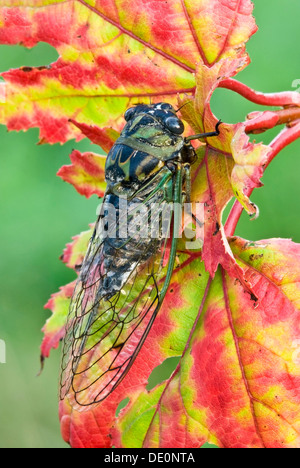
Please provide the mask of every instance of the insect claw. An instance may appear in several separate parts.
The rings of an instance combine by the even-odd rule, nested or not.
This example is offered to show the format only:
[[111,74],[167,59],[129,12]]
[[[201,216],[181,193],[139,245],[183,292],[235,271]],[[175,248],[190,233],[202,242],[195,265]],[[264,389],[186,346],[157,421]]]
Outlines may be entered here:
[[221,133],[220,132],[219,128],[222,123],[223,123],[221,119],[217,122],[215,129],[216,136],[217,136]]
[[219,126],[223,123],[220,119],[215,126],[215,131],[213,132],[204,133],[200,134],[193,135],[185,138],[185,143],[189,143],[191,141],[196,139],[207,138],[217,136],[221,135],[220,134]]

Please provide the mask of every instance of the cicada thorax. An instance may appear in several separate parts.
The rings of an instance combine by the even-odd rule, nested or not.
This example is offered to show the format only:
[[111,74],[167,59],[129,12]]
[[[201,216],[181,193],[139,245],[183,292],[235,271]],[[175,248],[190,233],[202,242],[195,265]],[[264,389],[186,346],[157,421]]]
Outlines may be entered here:
[[116,143],[108,155],[106,163],[106,168],[105,172],[106,176],[106,181],[108,185],[108,190],[112,192],[128,198],[144,185],[150,178],[164,166],[164,163],[157,158],[150,154],[133,148],[123,144]]

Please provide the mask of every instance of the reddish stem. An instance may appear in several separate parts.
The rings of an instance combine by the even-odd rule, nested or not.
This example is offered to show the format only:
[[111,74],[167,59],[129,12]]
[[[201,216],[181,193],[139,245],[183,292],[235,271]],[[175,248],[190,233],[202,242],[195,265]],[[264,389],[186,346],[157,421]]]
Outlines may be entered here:
[[248,119],[245,124],[245,131],[247,134],[254,133],[261,133],[278,125],[289,124],[293,123],[300,119],[300,107],[290,107],[276,111],[254,112],[248,115]]
[[273,93],[267,94],[257,92],[250,88],[244,84],[230,78],[220,81],[219,87],[222,88],[229,89],[241,95],[250,101],[255,103],[259,105],[270,106],[286,106],[290,105],[299,106],[300,104],[300,94],[294,91],[288,92]]
[[286,128],[274,139],[270,145],[273,149],[272,153],[270,153],[266,167],[269,165],[274,158],[282,149],[290,144],[299,138],[300,138],[300,123],[298,123],[298,124],[290,128]]
[[261,133],[265,131],[278,125],[279,117],[275,112],[270,111],[258,112],[249,115],[251,116],[255,115],[255,117],[250,119],[245,122],[245,132],[248,134],[252,134]]
[[[298,124],[290,128],[286,128],[274,139],[270,145],[272,151],[269,155],[268,160],[265,166],[265,169],[282,149],[293,142],[300,137],[300,122]],[[236,200],[232,208],[224,227],[226,236],[233,236],[238,222],[242,213],[243,209],[242,205]],[[254,189],[254,187],[245,191],[245,194],[250,197]]]

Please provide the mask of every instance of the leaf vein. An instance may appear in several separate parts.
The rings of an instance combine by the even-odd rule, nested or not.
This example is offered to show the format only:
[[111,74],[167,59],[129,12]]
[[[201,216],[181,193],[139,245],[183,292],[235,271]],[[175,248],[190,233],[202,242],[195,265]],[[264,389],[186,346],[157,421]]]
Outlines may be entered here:
[[139,42],[148,48],[159,54],[168,60],[179,66],[189,72],[194,73],[194,69],[185,64],[179,60],[153,45],[148,43],[134,34],[134,33],[128,30],[120,24],[119,24],[102,13],[99,12],[96,8],[89,4],[84,0],[76,0],[91,10],[96,14],[106,21],[114,26],[130,37]]
[[234,326],[227,288],[225,276],[225,272],[222,267],[222,281],[224,297],[226,310],[229,324],[232,334],[235,346],[237,357],[243,380],[245,388],[249,398],[250,407],[252,415],[253,421],[256,431],[257,435],[261,442],[263,447],[266,448],[261,434],[259,428],[257,417],[255,412],[254,403],[253,403],[255,399],[252,394],[249,385],[245,372],[239,347],[238,338]]
[[228,28],[227,34],[223,45],[217,57],[214,62],[214,63],[218,62],[224,53],[226,48],[228,44],[229,38],[230,38],[234,28],[238,14],[241,5],[241,1],[243,0],[238,0],[234,13],[235,13],[231,23],[230,28]]

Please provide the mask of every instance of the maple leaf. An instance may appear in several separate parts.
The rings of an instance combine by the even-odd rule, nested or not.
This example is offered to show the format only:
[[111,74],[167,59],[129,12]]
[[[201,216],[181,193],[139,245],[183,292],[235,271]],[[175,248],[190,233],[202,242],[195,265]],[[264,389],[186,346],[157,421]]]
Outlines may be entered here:
[[54,46],[60,55],[58,61],[45,67],[32,68],[26,67],[1,74],[7,83],[5,105],[0,105],[0,122],[5,123],[10,130],[26,130],[35,126],[40,127],[40,140],[49,143],[64,142],[72,138],[81,138],[81,132],[70,122],[72,118],[87,125],[110,126],[116,128],[123,124],[122,115],[132,102],[151,97],[159,101],[176,102],[177,93],[190,93],[195,87],[194,71],[196,63],[212,64],[223,57],[239,55],[245,48],[244,42],[257,30],[252,15],[252,5],[249,0],[225,2],[216,0],[205,3],[179,0],[150,2],[121,0],[101,2],[95,1],[75,0],[72,5],[68,2],[41,0],[32,0],[28,3],[21,0],[7,0],[0,2],[0,44],[22,44],[29,48],[42,41]]
[[42,361],[49,356],[51,349],[56,349],[63,338],[65,333],[65,324],[71,299],[76,282],[75,281],[65,286],[61,287],[59,292],[52,295],[45,308],[50,309],[53,313],[44,326],[42,330],[45,333],[41,347],[41,357]]
[[[191,263],[189,273],[196,283],[184,284],[183,277],[175,276],[171,288],[178,288],[182,303],[181,312],[187,313],[193,322],[188,338],[182,345],[180,362],[170,378],[149,392],[129,391],[130,403],[123,409],[113,432],[113,444],[118,447],[200,447],[205,441],[229,448],[260,448],[299,447],[300,387],[300,363],[292,343],[298,343],[300,331],[299,323],[300,277],[300,246],[288,240],[272,239],[252,243],[239,238],[231,238],[230,243],[236,259],[252,282],[260,303],[257,308],[241,288],[224,270],[220,269],[214,279],[204,274],[196,281],[197,274],[202,269]],[[193,307],[189,302],[188,296],[200,289],[205,290],[200,307]],[[179,321],[173,305],[166,313]],[[153,334],[159,333],[164,343],[164,329],[161,333],[154,323]]]
[[[296,345],[300,338],[299,318],[300,314],[300,246],[288,240],[274,239],[252,242],[233,237],[229,242],[235,257],[246,275],[252,283],[260,302],[258,307],[243,290],[241,286],[220,267],[214,279],[205,271],[199,254],[179,253],[181,266],[174,273],[166,299],[144,345],[126,378],[107,399],[91,411],[81,413],[74,410],[66,399],[60,403],[60,413],[63,437],[74,447],[176,447],[200,447],[207,441],[222,447],[273,447],[299,447],[299,434],[300,364]],[[172,356],[181,356],[179,364],[170,378],[150,391],[146,390],[150,372],[157,365]],[[118,403],[128,397],[129,401],[116,420]],[[114,419],[114,430],[110,428]]]
[[96,194],[100,197],[104,196],[106,186],[105,179],[105,165],[106,157],[98,155],[94,153],[83,153],[83,154],[76,150],[74,150],[70,156],[72,165],[64,166],[58,171],[57,175],[61,177],[63,180],[72,184],[80,194],[89,198],[91,195]]

